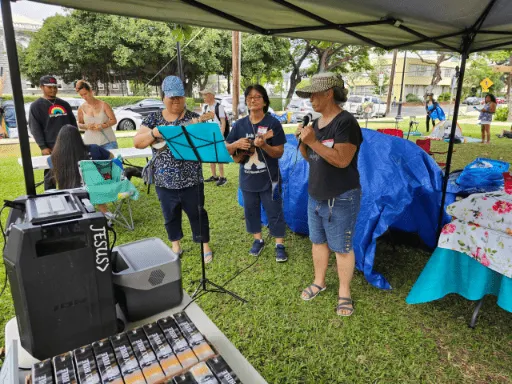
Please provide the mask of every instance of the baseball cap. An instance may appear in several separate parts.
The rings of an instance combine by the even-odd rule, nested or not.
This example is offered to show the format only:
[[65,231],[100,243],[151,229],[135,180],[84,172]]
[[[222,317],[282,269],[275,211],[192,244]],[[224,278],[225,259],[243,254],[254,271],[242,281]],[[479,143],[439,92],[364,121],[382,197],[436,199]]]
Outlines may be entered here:
[[185,93],[183,83],[179,77],[173,76],[167,76],[162,83],[162,91],[166,97],[184,97]]
[[214,89],[210,87],[211,88],[206,88],[200,91],[199,93],[203,95],[210,94],[214,95],[214,97],[216,93],[215,93]]
[[45,75],[40,78],[40,86],[53,86],[58,87],[57,80],[55,77],[49,75]]

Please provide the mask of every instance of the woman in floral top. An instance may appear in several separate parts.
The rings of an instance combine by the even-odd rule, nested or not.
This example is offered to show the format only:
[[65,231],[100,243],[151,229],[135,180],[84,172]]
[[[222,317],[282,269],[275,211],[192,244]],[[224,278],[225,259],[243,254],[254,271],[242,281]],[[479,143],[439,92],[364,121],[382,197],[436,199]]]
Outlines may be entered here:
[[157,127],[164,125],[178,125],[197,122],[198,115],[185,109],[185,95],[182,81],[177,76],[167,76],[162,83],[162,98],[166,109],[148,115],[143,121],[139,131],[134,138],[134,144],[136,148],[144,148],[152,144],[154,179],[155,187],[161,206],[165,222],[165,227],[174,252],[180,255],[183,253],[180,242],[183,236],[182,227],[182,209],[186,213],[189,219],[195,242],[200,242],[199,237],[201,232],[204,244],[204,258],[207,263],[212,261],[213,254],[209,246],[209,224],[207,212],[202,208],[201,217],[202,226],[200,232],[198,205],[198,195],[201,199],[201,205],[204,206],[204,188],[201,164],[197,162],[179,160],[175,159],[172,153],[162,140],[162,137]]

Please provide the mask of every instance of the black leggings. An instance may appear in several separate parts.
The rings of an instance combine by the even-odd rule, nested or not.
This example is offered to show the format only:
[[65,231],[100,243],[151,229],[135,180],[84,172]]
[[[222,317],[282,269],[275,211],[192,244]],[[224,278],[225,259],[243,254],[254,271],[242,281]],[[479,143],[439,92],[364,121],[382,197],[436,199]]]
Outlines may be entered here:
[[430,126],[430,120],[432,120],[432,128],[434,128],[435,124],[436,124],[435,119],[432,119],[429,114],[428,116],[427,114],[426,119],[426,132],[429,132]]

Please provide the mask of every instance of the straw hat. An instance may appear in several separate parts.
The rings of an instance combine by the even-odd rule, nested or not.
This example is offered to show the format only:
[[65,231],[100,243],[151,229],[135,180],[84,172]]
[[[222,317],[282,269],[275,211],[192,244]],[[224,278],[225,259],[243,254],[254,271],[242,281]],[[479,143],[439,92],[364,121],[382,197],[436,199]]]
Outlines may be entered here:
[[310,85],[304,87],[296,91],[297,95],[302,98],[309,98],[312,93],[320,92],[328,90],[332,88],[337,87],[344,88],[344,82],[340,75],[329,72],[314,75],[311,79]]

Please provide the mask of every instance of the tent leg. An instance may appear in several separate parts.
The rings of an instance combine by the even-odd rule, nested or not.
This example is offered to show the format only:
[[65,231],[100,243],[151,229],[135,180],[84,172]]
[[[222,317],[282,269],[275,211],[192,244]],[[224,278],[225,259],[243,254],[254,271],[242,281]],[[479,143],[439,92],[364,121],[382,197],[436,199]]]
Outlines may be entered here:
[[26,119],[24,107],[24,102],[21,81],[21,76],[19,67],[19,63],[12,17],[10,0],[1,0],[1,7],[3,22],[4,34],[13,94],[13,99],[15,106],[16,118],[20,144],[25,183],[26,191],[28,195],[35,195],[36,191],[30,150],[30,146]]
[[485,297],[483,297],[483,298],[479,300],[472,315],[472,317],[469,326],[470,328],[474,329],[476,325],[478,315],[482,305]]
[[449,177],[453,151],[455,135],[457,124],[459,109],[462,93],[463,83],[466,66],[466,60],[469,55],[467,51],[461,54],[460,74],[458,80],[456,96],[453,113],[452,124],[450,135],[449,145],[446,162],[445,172],[443,180],[441,205],[439,215],[437,232],[438,238],[441,233],[445,210],[444,208]]

